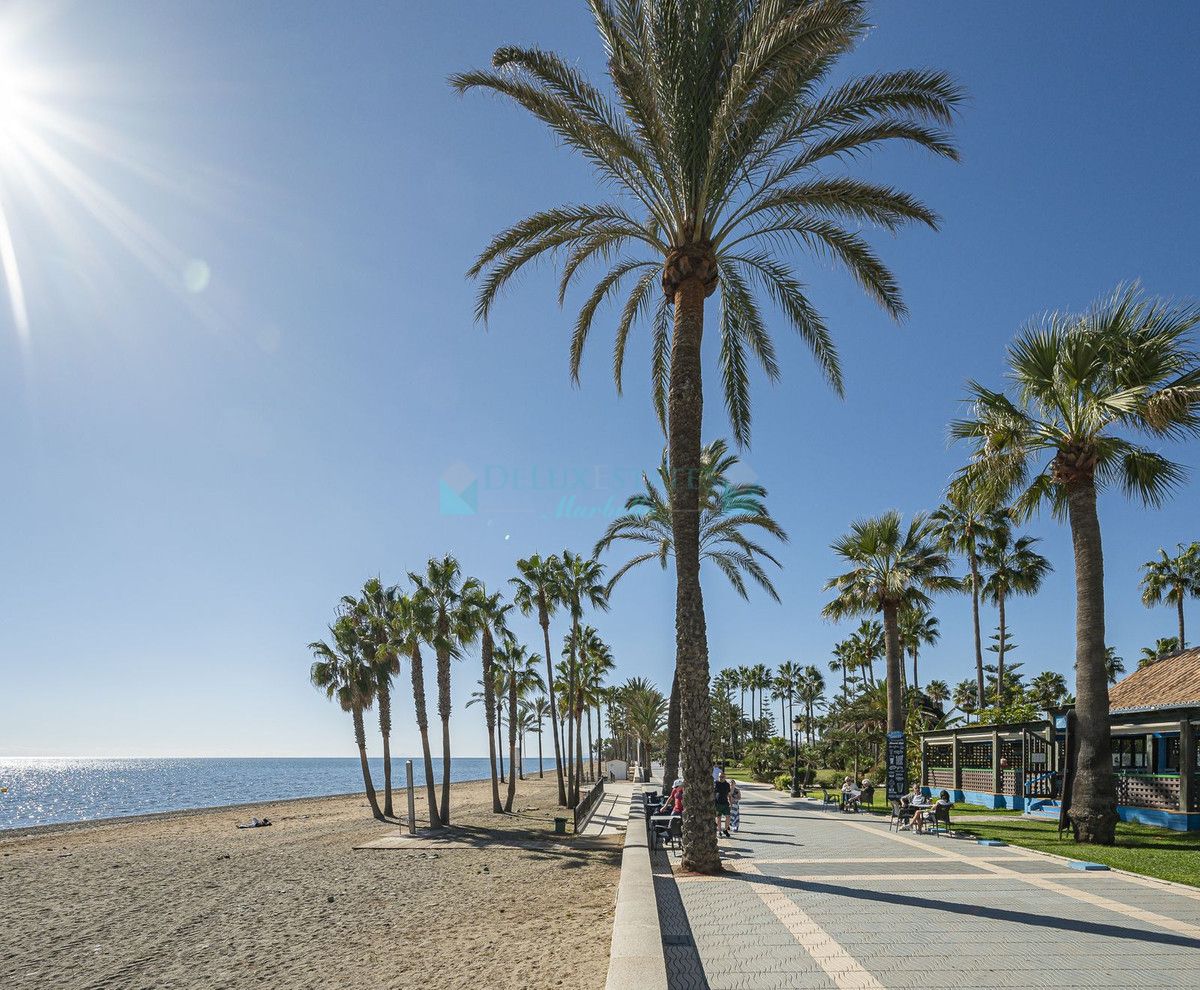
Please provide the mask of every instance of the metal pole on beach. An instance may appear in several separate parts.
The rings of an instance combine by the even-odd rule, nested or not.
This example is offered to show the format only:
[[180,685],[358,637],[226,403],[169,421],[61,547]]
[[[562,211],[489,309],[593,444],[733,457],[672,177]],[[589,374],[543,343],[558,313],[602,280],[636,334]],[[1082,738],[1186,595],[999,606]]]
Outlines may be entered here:
[[410,759],[406,761],[406,778],[408,813],[408,829],[410,835],[415,835],[416,831],[415,818],[415,806],[413,772],[413,761]]

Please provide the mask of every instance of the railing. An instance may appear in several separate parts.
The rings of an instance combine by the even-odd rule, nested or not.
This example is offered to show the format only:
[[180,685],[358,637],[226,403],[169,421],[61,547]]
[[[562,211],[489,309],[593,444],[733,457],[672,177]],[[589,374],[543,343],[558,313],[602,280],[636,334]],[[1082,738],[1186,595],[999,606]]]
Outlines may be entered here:
[[577,833],[584,827],[604,793],[604,779],[602,776],[575,808],[573,812],[574,820],[574,832]]
[[1061,774],[1057,771],[1050,771],[1025,778],[1024,797],[1031,798],[1056,799],[1060,797]]

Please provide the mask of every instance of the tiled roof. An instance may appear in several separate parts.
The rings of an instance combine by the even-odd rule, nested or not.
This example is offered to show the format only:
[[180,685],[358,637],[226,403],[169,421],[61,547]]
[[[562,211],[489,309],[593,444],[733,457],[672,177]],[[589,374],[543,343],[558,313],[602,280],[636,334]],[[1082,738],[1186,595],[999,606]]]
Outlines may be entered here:
[[1200,706],[1200,649],[1192,648],[1170,655],[1134,672],[1109,689],[1110,711],[1114,712],[1135,709]]

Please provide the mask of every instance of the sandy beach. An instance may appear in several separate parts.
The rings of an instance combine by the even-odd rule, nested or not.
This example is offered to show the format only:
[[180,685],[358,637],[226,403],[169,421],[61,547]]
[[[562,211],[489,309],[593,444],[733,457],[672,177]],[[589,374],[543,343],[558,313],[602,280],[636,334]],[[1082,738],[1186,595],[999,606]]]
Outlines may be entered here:
[[[598,988],[604,985],[620,856],[619,839],[574,848],[533,842],[549,838],[555,806],[552,781],[521,781],[513,816],[494,816],[486,782],[453,784],[454,820],[479,846],[448,849],[357,850],[353,847],[398,829],[372,820],[364,797],[321,798],[75,826],[56,826],[19,835],[0,834],[0,985],[18,990],[106,988],[435,988]],[[235,824],[265,814],[276,824],[269,828],[237,831]],[[418,796],[418,820],[424,816],[424,800]]]

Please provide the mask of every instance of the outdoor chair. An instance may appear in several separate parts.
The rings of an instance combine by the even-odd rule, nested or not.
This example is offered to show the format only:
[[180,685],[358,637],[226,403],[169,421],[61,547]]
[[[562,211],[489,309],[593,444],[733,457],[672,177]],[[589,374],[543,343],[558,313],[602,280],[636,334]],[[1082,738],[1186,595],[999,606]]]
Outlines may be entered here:
[[859,800],[860,805],[864,803],[873,808],[873,801],[875,790],[874,785],[869,785],[862,790]]
[[673,814],[666,832],[666,837],[673,852],[682,849],[682,816]]
[[822,801],[822,805],[839,805],[841,801],[841,793],[831,794],[824,785],[821,785]]
[[934,804],[934,835],[941,835],[943,828],[948,836],[950,832],[950,810],[955,805],[949,804]]
[[842,795],[841,807],[843,812],[848,813],[859,813],[861,810],[861,803],[862,794],[856,797],[853,793]]
[[888,826],[890,831],[894,826],[898,831],[902,825],[907,824],[906,811],[905,807],[899,799],[895,799],[890,802],[891,809]]
[[935,835],[950,834],[952,830],[951,825],[950,810],[953,805],[935,805],[931,811],[926,813],[924,820],[926,832],[931,828]]

